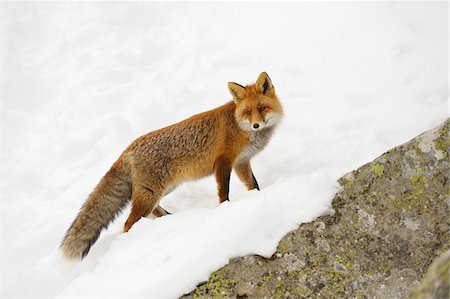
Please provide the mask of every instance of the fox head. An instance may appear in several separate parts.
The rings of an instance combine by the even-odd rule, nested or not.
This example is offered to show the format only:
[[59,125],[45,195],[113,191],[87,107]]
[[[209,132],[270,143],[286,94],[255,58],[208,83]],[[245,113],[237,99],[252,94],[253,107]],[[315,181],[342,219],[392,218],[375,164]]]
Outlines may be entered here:
[[246,131],[260,131],[277,125],[281,120],[283,113],[281,105],[275,93],[275,90],[271,80],[266,72],[262,72],[259,76],[255,84],[243,86],[233,82],[228,83],[229,90],[236,105],[235,114],[235,118],[241,128]]

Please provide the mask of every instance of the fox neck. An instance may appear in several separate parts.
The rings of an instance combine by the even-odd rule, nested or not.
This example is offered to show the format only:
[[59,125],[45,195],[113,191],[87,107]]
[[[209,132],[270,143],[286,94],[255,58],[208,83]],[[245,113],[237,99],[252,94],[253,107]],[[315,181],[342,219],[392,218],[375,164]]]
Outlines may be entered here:
[[274,127],[269,127],[259,131],[253,131],[249,132],[247,131],[250,143],[242,150],[237,160],[237,164],[242,161],[246,161],[261,151],[268,143],[272,136],[274,131]]

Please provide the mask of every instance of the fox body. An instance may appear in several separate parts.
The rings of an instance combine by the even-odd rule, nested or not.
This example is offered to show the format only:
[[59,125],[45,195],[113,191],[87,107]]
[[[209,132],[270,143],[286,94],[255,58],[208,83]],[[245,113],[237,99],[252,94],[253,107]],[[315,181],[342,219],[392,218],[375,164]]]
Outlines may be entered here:
[[233,100],[215,109],[194,116],[175,124],[146,134],[138,138],[125,150],[89,196],[62,241],[61,248],[65,257],[73,259],[83,258],[98,238],[102,229],[106,227],[125,206],[132,199],[131,212],[124,227],[126,233],[135,222],[151,213],[158,217],[169,214],[158,205],[161,198],[182,182],[197,179],[214,174],[217,180],[219,203],[228,200],[230,174],[233,169],[249,190],[260,189],[250,166],[250,159],[265,147],[282,117],[282,108],[270,79],[264,71],[258,78],[255,84],[244,86],[230,82],[228,86]]

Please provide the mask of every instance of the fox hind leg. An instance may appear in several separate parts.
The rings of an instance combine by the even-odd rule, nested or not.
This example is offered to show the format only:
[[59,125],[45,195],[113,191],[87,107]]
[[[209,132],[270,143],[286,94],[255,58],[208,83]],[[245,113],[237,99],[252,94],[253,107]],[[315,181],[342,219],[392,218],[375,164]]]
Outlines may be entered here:
[[155,191],[143,186],[138,186],[133,188],[132,195],[132,203],[131,212],[124,226],[124,232],[128,232],[133,225],[135,223],[142,217],[146,216],[153,212],[156,207],[162,193]]
[[157,217],[165,216],[167,215],[171,215],[171,213],[170,213],[164,209],[160,206],[159,205],[153,210],[152,214]]

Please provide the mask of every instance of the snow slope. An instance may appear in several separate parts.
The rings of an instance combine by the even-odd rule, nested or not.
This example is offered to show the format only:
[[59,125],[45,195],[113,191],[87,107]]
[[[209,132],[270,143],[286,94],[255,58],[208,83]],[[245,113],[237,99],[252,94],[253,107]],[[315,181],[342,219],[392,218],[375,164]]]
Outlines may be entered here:
[[[389,149],[442,122],[447,116],[448,85],[447,4],[443,2],[327,2],[273,3],[45,2],[2,2],[2,126],[3,130],[1,223],[2,227],[2,296],[55,297],[97,296],[174,298],[190,290],[233,257],[249,254],[272,255],[281,236],[299,224],[329,212],[337,178]],[[182,185],[162,201],[162,205],[175,214],[157,219],[141,219],[127,235],[120,232],[129,211],[119,217],[102,235],[83,263],[69,264],[60,259],[57,248],[66,230],[90,192],[126,146],[135,138],[145,133],[230,101],[226,85],[229,80],[243,84],[255,81],[261,71],[268,71],[286,111],[284,121],[268,147],[252,160],[253,168],[262,190],[248,192],[233,174],[231,181],[231,202],[218,206],[213,177]]]

